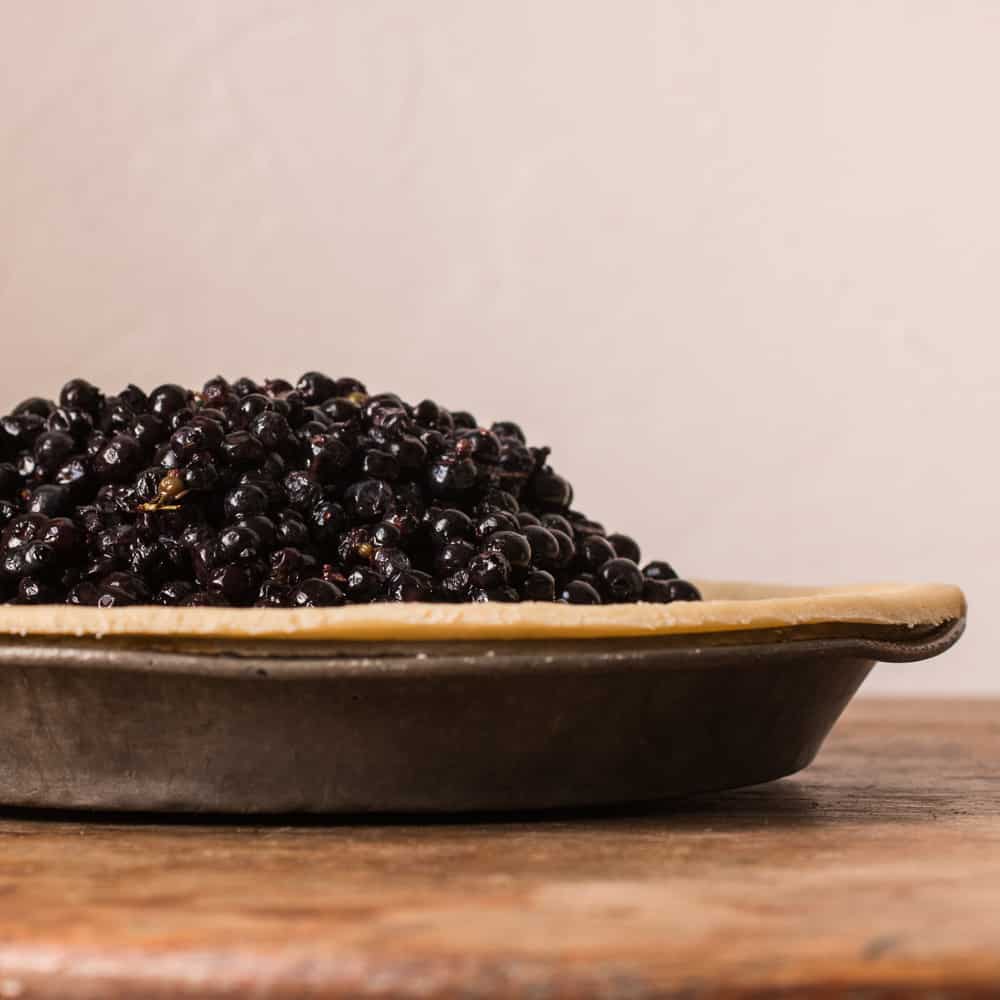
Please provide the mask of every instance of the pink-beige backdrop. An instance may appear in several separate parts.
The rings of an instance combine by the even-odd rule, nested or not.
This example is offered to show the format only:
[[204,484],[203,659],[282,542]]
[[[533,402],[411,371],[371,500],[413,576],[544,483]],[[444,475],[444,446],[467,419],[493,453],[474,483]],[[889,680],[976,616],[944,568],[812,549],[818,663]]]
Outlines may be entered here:
[[0,71],[0,397],[9,404],[80,373],[106,386],[201,380],[214,373],[292,376],[314,366],[495,418],[518,418],[577,487],[579,505],[694,575],[801,581],[943,579],[967,586],[974,622],[961,648],[929,665],[879,667],[867,691],[998,691],[1000,349],[1000,142],[995,120],[1000,82],[1000,5],[993,0],[627,0],[393,0],[156,0],[0,0],[3,65]]

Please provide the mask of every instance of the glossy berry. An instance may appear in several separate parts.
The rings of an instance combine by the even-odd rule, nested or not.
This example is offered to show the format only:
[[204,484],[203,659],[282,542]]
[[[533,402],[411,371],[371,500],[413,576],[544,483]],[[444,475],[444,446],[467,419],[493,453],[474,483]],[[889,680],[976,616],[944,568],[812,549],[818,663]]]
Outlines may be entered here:
[[228,604],[235,606],[249,606],[256,598],[262,575],[259,567],[249,564],[230,562],[217,567],[208,574],[206,590],[220,594]]
[[262,545],[260,537],[256,532],[242,523],[237,523],[226,528],[218,535],[218,547],[219,557],[226,562],[251,562],[260,557]]
[[435,559],[435,568],[440,576],[445,577],[452,575],[456,571],[466,568],[471,559],[476,555],[476,547],[468,541],[456,540],[445,544],[439,551]]
[[607,536],[607,539],[618,557],[628,559],[635,563],[639,563],[641,558],[640,549],[637,543],[629,536],[618,533]]
[[518,593],[514,588],[507,586],[502,587],[473,589],[470,593],[469,598],[471,601],[479,603],[495,602],[504,603],[516,603],[520,599]]
[[676,601],[698,601],[702,599],[700,593],[694,585],[687,581],[675,578],[662,580],[647,578],[644,584],[641,600],[652,603],[670,603]]
[[365,479],[350,486],[344,496],[345,507],[354,517],[363,522],[369,522],[382,519],[391,511],[394,497],[391,487],[387,482],[377,479]]
[[632,560],[625,558],[613,558],[603,563],[596,572],[597,589],[606,603],[634,603],[642,597],[644,580],[641,572],[638,567]]
[[505,585],[511,577],[511,567],[509,562],[503,554],[495,551],[490,551],[478,555],[472,558],[466,568],[471,585],[478,588],[487,589]]
[[289,585],[273,579],[267,579],[261,585],[254,606],[261,607],[282,608],[288,606],[291,590]]
[[460,510],[451,508],[435,510],[430,522],[430,530],[432,537],[437,544],[443,545],[453,541],[468,540],[473,536],[473,523],[467,514]]
[[375,548],[372,558],[372,565],[380,573],[382,577],[388,580],[403,572],[408,571],[411,567],[410,557],[403,550],[392,548]]
[[602,603],[600,596],[595,588],[582,580],[577,579],[569,582],[559,595],[559,600],[571,604],[579,604],[594,605]]
[[67,382],[63,387],[59,395],[60,406],[67,409],[84,411],[92,416],[98,416],[104,401],[104,396],[95,386],[83,379],[78,378]]
[[333,379],[318,372],[308,372],[301,376],[296,385],[296,389],[301,395],[307,405],[318,405],[336,394],[336,385]]
[[564,479],[546,466],[537,472],[530,483],[531,492],[538,506],[544,511],[559,512],[568,508],[572,502],[573,494],[570,484]]
[[143,459],[143,450],[135,438],[125,434],[116,434],[93,456],[92,465],[95,476],[103,482],[125,482],[133,479],[140,469]]
[[314,578],[304,581],[291,590],[288,601],[290,607],[298,608],[307,607],[324,607],[337,606],[344,603],[344,596],[342,591],[334,584],[318,578]]
[[643,575],[652,580],[671,580],[677,578],[677,574],[671,565],[662,561],[654,561],[647,564],[643,569]]
[[475,534],[476,538],[484,540],[498,531],[520,531],[520,525],[515,515],[505,511],[494,511],[480,518],[475,524]]
[[522,600],[527,601],[550,602],[555,599],[555,579],[551,574],[543,570],[531,570],[519,586],[519,593]]
[[427,473],[427,486],[431,496],[447,499],[456,499],[469,492],[476,484],[478,475],[476,464],[470,459],[445,454],[429,465]]
[[358,566],[354,568],[347,574],[345,584],[347,594],[350,600],[356,603],[367,603],[376,599],[383,592],[384,582],[382,576],[371,568]]
[[513,569],[518,570],[527,569],[531,561],[532,551],[531,546],[525,535],[510,531],[499,531],[489,536],[483,544],[483,552],[494,552],[502,554]]
[[150,393],[148,401],[150,411],[159,416],[168,416],[186,407],[188,400],[188,394],[184,388],[175,384],[165,384],[156,388]]
[[391,600],[405,602],[423,602],[430,601],[433,596],[433,581],[430,575],[416,570],[408,570],[400,573],[391,579],[388,589],[388,595]]
[[125,572],[113,572],[102,579],[98,585],[98,597],[97,606],[105,608],[150,603],[151,597],[149,589],[143,580],[133,574]]
[[52,484],[42,484],[33,490],[27,502],[26,507],[29,512],[40,514],[50,517],[60,517],[72,513],[72,498],[70,489],[66,485]]
[[604,537],[597,535],[585,535],[577,541],[577,551],[576,564],[582,572],[593,572],[606,562],[617,557],[615,551],[609,542]]
[[76,447],[76,442],[71,434],[58,431],[48,431],[38,435],[35,439],[33,449],[35,461],[38,467],[44,471],[50,471],[63,463],[74,451]]
[[160,587],[154,598],[155,603],[171,606],[179,605],[182,601],[194,592],[194,586],[191,582],[184,580],[175,580],[167,583]]
[[223,502],[223,509],[226,517],[231,520],[255,514],[263,514],[268,510],[269,502],[266,493],[258,487],[253,485],[239,485],[225,495]]
[[560,542],[554,534],[540,525],[527,525],[523,530],[531,550],[531,562],[534,566],[544,569],[553,569],[560,566]]

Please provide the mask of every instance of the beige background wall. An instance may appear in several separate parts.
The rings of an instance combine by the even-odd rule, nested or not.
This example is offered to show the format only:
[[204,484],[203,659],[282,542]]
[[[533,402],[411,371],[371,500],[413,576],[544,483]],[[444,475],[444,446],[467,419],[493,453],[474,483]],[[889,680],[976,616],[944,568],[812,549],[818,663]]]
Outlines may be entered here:
[[637,536],[691,574],[806,581],[933,577],[966,584],[975,609],[966,643],[943,661],[877,670],[871,690],[1000,690],[997,566],[1000,549],[998,366],[1000,4],[992,0],[627,0],[169,1],[2,0],[0,91],[0,393],[8,403],[82,373],[110,387],[229,374],[291,374],[317,366],[417,398],[430,395],[488,418],[519,418],[575,483],[582,508]]

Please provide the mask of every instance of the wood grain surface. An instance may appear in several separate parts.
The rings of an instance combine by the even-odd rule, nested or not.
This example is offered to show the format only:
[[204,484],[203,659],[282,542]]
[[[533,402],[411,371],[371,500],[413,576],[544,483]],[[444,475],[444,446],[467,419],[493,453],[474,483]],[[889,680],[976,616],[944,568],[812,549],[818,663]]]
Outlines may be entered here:
[[645,809],[495,819],[273,822],[263,825],[4,813],[0,825],[0,998],[318,997],[599,997],[603,998],[828,996],[941,998],[1000,995],[1000,702],[870,700],[854,703],[812,768],[797,777],[764,786]]

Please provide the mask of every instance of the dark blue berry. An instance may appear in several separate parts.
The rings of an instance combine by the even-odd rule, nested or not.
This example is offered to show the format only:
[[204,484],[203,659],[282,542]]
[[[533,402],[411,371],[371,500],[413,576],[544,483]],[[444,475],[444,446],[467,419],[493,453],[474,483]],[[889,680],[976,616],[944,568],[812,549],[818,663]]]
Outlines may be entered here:
[[67,409],[80,410],[94,416],[98,415],[104,402],[104,397],[98,388],[83,379],[77,378],[71,380],[64,385],[60,393],[60,406]]
[[639,568],[632,560],[625,558],[612,558],[601,565],[596,572],[597,587],[606,603],[633,603],[641,598],[643,591],[643,576]]
[[388,583],[388,595],[391,600],[401,602],[425,602],[433,600],[434,590],[433,581],[430,575],[416,570],[408,570],[395,575]]
[[616,558],[616,554],[613,548],[606,538],[596,535],[586,535],[577,540],[577,549],[576,566],[582,572],[594,572],[607,561]]
[[500,531],[492,534],[483,543],[483,552],[496,552],[502,554],[513,569],[518,570],[527,569],[531,561],[532,550],[528,539],[522,534],[511,531]]
[[519,592],[521,599],[525,601],[552,602],[555,598],[555,579],[551,574],[543,570],[532,570],[526,576],[519,586]]
[[384,584],[382,576],[374,570],[367,567],[360,566],[354,568],[347,574],[345,585],[348,597],[356,603],[366,603],[374,600],[383,592]]
[[98,585],[98,606],[107,608],[149,603],[152,598],[149,589],[143,580],[134,574],[126,572],[113,572],[102,579]]
[[642,593],[642,601],[654,603],[670,603],[676,601],[701,601],[701,595],[697,588],[689,582],[681,579],[662,579],[646,578]]
[[223,503],[223,509],[226,517],[231,520],[251,515],[267,513],[269,505],[267,494],[257,486],[244,484],[236,487],[225,495]]
[[318,578],[313,578],[302,582],[291,591],[289,597],[289,607],[319,607],[338,606],[344,604],[344,594],[335,584]]
[[637,543],[629,536],[618,533],[606,536],[608,541],[614,550],[617,556],[628,559],[637,564],[640,562],[640,549]]
[[596,589],[588,583],[580,579],[576,579],[571,581],[564,587],[559,596],[560,601],[571,604],[597,605],[601,603],[601,599]]
[[507,558],[501,553],[494,550],[476,555],[471,559],[466,568],[471,585],[476,588],[487,589],[506,585],[511,576],[511,566]]
[[654,561],[647,564],[643,569],[643,575],[652,580],[660,580],[665,581],[677,578],[677,574],[669,563],[662,561]]
[[48,517],[60,517],[71,514],[72,509],[72,498],[70,490],[67,486],[55,484],[44,484],[35,488],[32,492],[26,506],[29,512],[44,515]]
[[182,387],[175,384],[165,384],[156,388],[150,393],[148,401],[149,409],[156,415],[166,417],[186,407],[188,403],[188,392]]
[[381,520],[391,511],[394,495],[391,486],[385,481],[378,479],[368,479],[352,484],[344,494],[345,508],[355,517],[364,522]]

